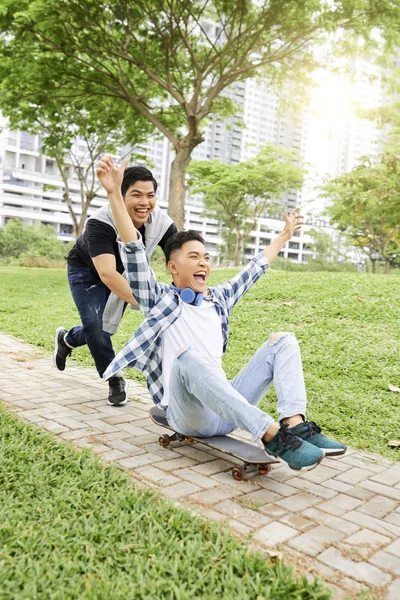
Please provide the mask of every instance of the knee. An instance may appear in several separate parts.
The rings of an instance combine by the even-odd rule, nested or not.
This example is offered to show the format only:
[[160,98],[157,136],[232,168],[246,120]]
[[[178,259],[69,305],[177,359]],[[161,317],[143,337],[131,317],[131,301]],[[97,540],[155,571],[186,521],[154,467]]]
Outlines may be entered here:
[[181,347],[176,353],[176,357],[178,357],[183,353],[189,349],[186,347]]
[[270,334],[269,341],[269,345],[273,345],[277,343],[281,340],[285,340],[285,342],[291,344],[289,343],[297,344],[297,340],[295,334],[291,332],[275,332]]
[[271,333],[270,338],[270,343],[273,344],[277,342],[283,337],[289,335],[289,333],[287,332],[274,332],[276,333]]
[[94,339],[99,340],[105,335],[110,335],[103,331],[102,326],[102,325],[99,321],[95,320],[91,320],[86,322],[85,321],[84,328],[85,336]]

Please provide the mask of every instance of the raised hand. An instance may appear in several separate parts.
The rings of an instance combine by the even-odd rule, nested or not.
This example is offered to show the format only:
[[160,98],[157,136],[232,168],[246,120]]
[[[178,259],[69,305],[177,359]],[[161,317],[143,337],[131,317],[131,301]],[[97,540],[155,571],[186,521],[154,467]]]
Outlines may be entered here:
[[289,240],[293,235],[297,231],[301,229],[304,224],[304,216],[298,214],[300,208],[295,208],[289,214],[287,208],[284,213],[285,225],[283,231],[284,236]]
[[113,158],[109,155],[104,155],[101,159],[98,167],[96,171],[97,176],[101,184],[108,194],[112,194],[121,190],[124,172],[129,162],[129,157],[123,161],[121,165],[118,168],[114,163]]

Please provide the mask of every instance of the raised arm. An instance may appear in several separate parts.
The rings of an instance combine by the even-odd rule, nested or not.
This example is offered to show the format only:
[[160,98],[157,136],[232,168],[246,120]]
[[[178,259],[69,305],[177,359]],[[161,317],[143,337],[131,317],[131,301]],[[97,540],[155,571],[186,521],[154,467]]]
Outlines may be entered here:
[[298,214],[300,208],[296,208],[289,213],[286,209],[284,213],[285,225],[283,230],[263,251],[264,256],[267,258],[270,265],[285,245],[292,237],[295,232],[301,229],[301,228],[304,223],[304,217]]
[[130,159],[125,159],[119,168],[116,166],[111,156],[106,155],[102,157],[96,172],[99,180],[106,191],[111,206],[114,222],[118,231],[121,241],[125,243],[133,242],[138,240],[138,233],[127,211],[121,192],[121,187],[123,179],[124,171],[128,164]]
[[100,161],[97,173],[100,182],[107,192],[111,207],[114,221],[120,238],[123,243],[120,254],[123,265],[134,297],[143,312],[147,314],[160,299],[167,286],[158,282],[152,270],[141,239],[126,209],[121,192],[121,187],[124,171],[130,159],[125,160],[120,167],[116,166],[110,156],[104,156]]
[[284,214],[285,224],[283,231],[260,254],[252,258],[249,262],[237,275],[227,282],[217,286],[224,295],[226,299],[229,312],[234,306],[247,292],[265,272],[287,242],[293,235],[293,233],[301,228],[303,224],[303,216],[298,215],[299,209],[295,208],[289,215],[286,209]]

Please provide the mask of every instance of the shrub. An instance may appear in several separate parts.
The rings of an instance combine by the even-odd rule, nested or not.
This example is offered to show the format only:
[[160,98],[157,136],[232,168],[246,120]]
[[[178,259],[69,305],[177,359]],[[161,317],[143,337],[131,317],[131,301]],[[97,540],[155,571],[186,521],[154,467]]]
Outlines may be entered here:
[[54,228],[50,225],[42,225],[35,227],[30,225],[24,226],[22,222],[18,219],[10,219],[6,224],[4,228],[0,230],[0,258],[7,262],[15,262],[22,266],[40,266],[45,267],[64,266],[67,255],[71,246],[71,243],[66,244],[57,238]]
[[310,259],[307,263],[298,263],[291,260],[280,257],[277,257],[274,261],[272,267],[273,269],[297,272],[314,272],[318,271],[339,272],[353,272],[357,271],[356,266],[351,263],[345,262],[332,262],[326,261],[321,258]]

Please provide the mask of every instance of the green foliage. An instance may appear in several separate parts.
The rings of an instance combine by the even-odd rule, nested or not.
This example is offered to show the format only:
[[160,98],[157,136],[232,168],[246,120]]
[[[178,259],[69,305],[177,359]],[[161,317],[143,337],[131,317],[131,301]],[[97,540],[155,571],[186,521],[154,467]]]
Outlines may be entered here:
[[298,263],[292,260],[281,257],[277,257],[274,261],[273,265],[273,269],[296,272],[316,272],[320,271],[335,272],[357,272],[356,266],[351,263],[345,262],[338,262],[328,261],[321,258],[310,259],[307,263]]
[[65,244],[56,237],[55,229],[51,226],[42,224],[38,227],[30,226],[24,226],[22,222],[18,219],[10,219],[6,224],[4,228],[0,230],[0,257],[6,259],[19,259],[23,260],[28,257],[42,257],[52,261],[65,261],[70,248],[71,244]]
[[201,598],[205,600],[240,598],[246,600],[257,598],[269,600],[329,600],[330,594],[318,581],[308,582],[307,577],[294,577],[293,570],[279,561],[272,561],[262,554],[249,552],[246,543],[240,543],[219,525],[206,522],[160,498],[153,492],[134,488],[126,474],[114,467],[104,467],[90,451],[78,452],[69,445],[57,443],[48,435],[12,417],[0,409],[0,516],[1,520],[0,593],[2,600],[49,598],[56,600],[91,600],[103,598],[142,600]]
[[[151,130],[156,130],[169,139],[176,151],[176,159],[171,166],[170,207],[177,210],[183,223],[184,175],[193,149],[203,141],[202,124],[209,114],[232,115],[234,108],[222,95],[234,82],[261,75],[267,84],[282,89],[283,83],[290,80],[290,102],[310,85],[311,74],[317,66],[328,64],[332,55],[364,52],[379,45],[371,30],[378,31],[385,48],[399,45],[400,4],[395,0],[338,0],[332,3],[324,0],[273,0],[261,3],[255,0],[174,1],[154,0],[111,0],[105,3],[89,0],[55,2],[51,0],[6,0],[0,8],[0,98],[4,95],[12,113],[12,101],[16,96],[24,110],[31,111],[31,103],[39,107],[50,99],[54,108],[82,105],[90,112],[92,103],[112,101],[116,104],[128,104],[134,111],[133,124],[143,118]],[[317,45],[323,45],[324,52],[315,52]]]
[[327,210],[332,222],[336,224],[341,231],[345,231],[352,240],[355,245],[368,252],[371,259],[375,261],[374,255],[382,256],[386,264],[386,272],[389,271],[390,259],[388,253],[388,248],[390,243],[400,244],[400,159],[396,154],[384,153],[376,163],[372,158],[364,157],[360,160],[360,164],[350,172],[331,181],[324,186],[324,196],[332,199],[332,204]]
[[[229,346],[223,362],[228,378],[233,378],[273,331],[294,331],[300,342],[309,403],[308,418],[320,423],[331,435],[352,445],[396,458],[400,456],[386,447],[386,441],[397,438],[400,419],[400,404],[395,394],[388,391],[388,383],[399,385],[400,323],[398,317],[399,275],[370,275],[358,273],[289,273],[272,269],[258,282],[232,312]],[[68,328],[79,324],[79,317],[70,294],[65,270],[0,269],[0,329],[52,353],[54,331],[60,324]],[[142,316],[139,312],[127,310],[113,343],[117,353],[140,324]],[[237,269],[218,269],[211,273],[210,284],[226,281],[237,273]],[[93,361],[86,347],[74,350],[73,360],[80,364],[93,367]],[[275,416],[275,395],[271,388],[263,402],[263,407]],[[143,382],[143,377],[138,371],[126,369],[125,373]],[[158,275],[165,282],[170,280],[163,268]]]
[[188,170],[190,175],[189,186],[191,193],[202,193],[208,216],[217,220],[227,239],[229,248],[229,232],[234,233],[236,240],[236,246],[234,256],[235,265],[239,264],[245,239],[255,227],[260,216],[276,211],[279,205],[278,200],[284,192],[302,187],[304,172],[302,168],[295,164],[295,156],[289,152],[268,145],[253,159],[233,165],[225,164],[218,160],[206,161],[192,161]]
[[319,256],[323,261],[328,261],[336,258],[341,255],[338,253],[336,244],[328,233],[318,229],[312,228],[307,232],[310,237],[315,241],[311,244],[312,248]]

